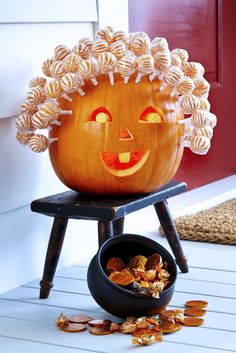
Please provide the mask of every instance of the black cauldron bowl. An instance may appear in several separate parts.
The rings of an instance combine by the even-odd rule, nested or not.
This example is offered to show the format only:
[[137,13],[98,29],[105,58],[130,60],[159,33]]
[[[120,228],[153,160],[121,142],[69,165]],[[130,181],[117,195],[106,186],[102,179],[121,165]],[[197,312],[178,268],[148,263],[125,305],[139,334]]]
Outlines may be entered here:
[[[122,318],[130,316],[136,317],[156,315],[166,308],[172,297],[177,276],[177,269],[174,259],[166,249],[158,243],[146,237],[134,234],[123,234],[109,239],[101,246],[97,253],[90,262],[87,275],[87,281],[90,292],[94,299],[104,310],[113,315]],[[170,273],[170,282],[166,288],[160,294],[159,298],[146,297],[139,295],[116,284],[109,280],[105,270],[106,262],[113,257],[120,257],[126,264],[134,256],[139,255],[143,255],[147,257],[157,252],[162,256],[163,260],[168,262],[168,270]]]

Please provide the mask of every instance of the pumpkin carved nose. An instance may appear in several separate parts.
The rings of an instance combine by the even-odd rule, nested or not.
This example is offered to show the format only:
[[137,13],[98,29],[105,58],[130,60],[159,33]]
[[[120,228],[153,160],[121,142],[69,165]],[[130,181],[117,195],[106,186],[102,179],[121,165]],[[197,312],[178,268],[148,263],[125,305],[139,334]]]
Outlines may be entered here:
[[134,139],[134,138],[130,131],[128,130],[130,129],[126,129],[121,132],[119,140],[130,140]]

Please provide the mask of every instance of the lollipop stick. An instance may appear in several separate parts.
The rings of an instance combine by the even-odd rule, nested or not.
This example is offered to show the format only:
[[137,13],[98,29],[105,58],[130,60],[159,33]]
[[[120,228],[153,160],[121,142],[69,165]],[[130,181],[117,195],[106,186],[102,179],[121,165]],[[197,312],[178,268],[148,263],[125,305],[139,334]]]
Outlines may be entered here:
[[114,77],[113,72],[110,71],[108,74],[109,76],[110,83],[113,87],[114,83]]
[[142,78],[143,74],[139,72],[136,78],[135,83],[136,83],[140,82],[141,78]]
[[95,77],[94,77],[90,79],[94,86],[97,86],[98,84],[98,83]]
[[155,71],[150,75],[149,74],[149,79],[152,83],[153,80],[156,76],[156,71]]
[[85,93],[81,88],[77,88],[79,89],[77,90],[80,95],[83,96],[85,95]]
[[60,124],[62,123],[57,120],[54,120],[50,122],[52,123],[50,124],[53,124],[58,126],[62,125]]
[[170,94],[171,97],[173,97],[177,95],[178,95],[178,92],[175,86],[174,88]]
[[49,138],[48,141],[50,145],[52,143],[58,141],[58,138]]
[[127,84],[129,80],[130,76],[125,76],[124,79],[124,84]]
[[189,148],[190,146],[190,141],[185,141],[184,139],[183,146]]
[[72,110],[60,110],[57,112],[61,115],[72,115]]
[[62,93],[61,96],[62,97],[68,101],[71,102],[72,100],[73,99],[66,94],[67,93]]
[[164,84],[163,82],[159,89],[161,91],[163,91],[168,85],[168,84],[164,82]]

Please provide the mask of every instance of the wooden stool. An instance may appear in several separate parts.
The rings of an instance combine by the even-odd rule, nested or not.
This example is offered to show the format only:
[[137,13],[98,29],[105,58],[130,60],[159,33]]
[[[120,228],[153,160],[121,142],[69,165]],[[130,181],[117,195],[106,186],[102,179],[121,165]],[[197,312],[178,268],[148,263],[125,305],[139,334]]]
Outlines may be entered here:
[[169,244],[175,256],[175,260],[182,272],[188,272],[187,260],[183,253],[178,234],[169,210],[166,199],[175,195],[182,193],[186,190],[186,184],[182,182],[173,182],[166,183],[166,185],[151,193],[142,195],[123,196],[122,198],[117,198],[113,197],[109,199],[107,195],[102,197],[82,194],[72,191],[61,193],[36,200],[31,203],[31,210],[54,218],[48,245],[44,268],[43,277],[40,283],[41,288],[40,293],[40,298],[47,298],[53,285],[53,280],[60,255],[67,225],[69,219],[77,219],[98,220],[98,237],[100,246],[109,238],[123,233],[124,219],[125,215],[141,209],[150,205],[154,205],[159,220]]

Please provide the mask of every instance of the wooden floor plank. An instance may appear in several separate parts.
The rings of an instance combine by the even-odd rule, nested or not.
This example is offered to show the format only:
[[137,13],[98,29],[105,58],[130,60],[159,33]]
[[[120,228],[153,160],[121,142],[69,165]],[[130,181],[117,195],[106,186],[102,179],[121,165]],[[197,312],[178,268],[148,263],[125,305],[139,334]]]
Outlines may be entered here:
[[[34,341],[71,347],[76,347],[80,349],[87,349],[89,340],[89,349],[99,352],[109,349],[109,352],[113,352],[115,348],[125,343],[127,348],[130,346],[130,336],[115,334],[102,337],[93,336],[88,333],[88,331],[77,334],[71,334],[65,333],[57,329],[53,323],[34,323],[27,321],[5,318],[1,318],[0,327],[0,336],[8,336],[14,326],[15,330],[14,337],[22,339],[29,338]],[[189,344],[197,346],[201,346],[211,348],[229,350],[236,350],[235,333],[224,331],[211,330],[206,328],[194,328],[184,327],[181,331],[177,332],[168,339],[172,342]],[[152,352],[157,351],[154,344]],[[212,340],[208,340],[210,336]]]

